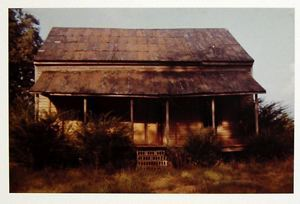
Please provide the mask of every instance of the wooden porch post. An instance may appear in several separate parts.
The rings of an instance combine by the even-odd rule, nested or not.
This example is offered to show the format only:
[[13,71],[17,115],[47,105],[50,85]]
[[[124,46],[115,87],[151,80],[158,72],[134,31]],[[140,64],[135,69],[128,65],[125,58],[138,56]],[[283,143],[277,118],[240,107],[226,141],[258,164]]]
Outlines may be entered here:
[[131,123],[132,135],[132,139],[134,139],[134,109],[133,111],[134,102],[132,98],[130,100],[130,119]]
[[83,106],[84,112],[84,117],[83,120],[85,124],[87,121],[87,98],[84,98],[84,102]]
[[216,98],[212,97],[211,105],[212,115],[212,126],[214,135],[218,134],[217,133],[216,131],[215,116],[215,99]]
[[51,116],[51,105],[52,107],[51,103],[52,105],[50,98],[49,99],[49,108],[48,112]]
[[167,142],[167,146],[169,143],[169,127],[170,129],[169,124],[169,101],[167,100],[165,104],[166,111],[165,114],[166,123],[165,130],[165,134]]
[[255,97],[254,96],[255,100],[255,130],[257,136],[259,133],[259,129],[258,114],[258,95],[257,94],[254,95]]
[[39,119],[39,94],[35,94],[35,121],[38,121]]

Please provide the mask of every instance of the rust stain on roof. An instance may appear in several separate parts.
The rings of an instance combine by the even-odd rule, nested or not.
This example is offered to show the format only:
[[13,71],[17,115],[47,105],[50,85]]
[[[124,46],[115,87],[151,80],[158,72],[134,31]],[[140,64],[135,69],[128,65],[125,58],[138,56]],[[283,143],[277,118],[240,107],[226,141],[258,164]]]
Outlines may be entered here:
[[234,38],[227,29],[222,29],[130,29],[87,28],[86,28],[52,28],[44,44],[35,58],[36,61],[134,61],[183,62],[252,62],[254,61]]
[[125,70],[121,72],[113,69],[106,69],[108,70],[84,71],[51,71],[43,72],[38,80],[31,89],[30,92],[51,93],[76,94],[121,95],[144,95],[151,96],[202,95],[208,95],[240,93],[265,93],[265,89],[258,84],[248,72],[242,71],[188,71],[184,72],[162,71],[151,71]]

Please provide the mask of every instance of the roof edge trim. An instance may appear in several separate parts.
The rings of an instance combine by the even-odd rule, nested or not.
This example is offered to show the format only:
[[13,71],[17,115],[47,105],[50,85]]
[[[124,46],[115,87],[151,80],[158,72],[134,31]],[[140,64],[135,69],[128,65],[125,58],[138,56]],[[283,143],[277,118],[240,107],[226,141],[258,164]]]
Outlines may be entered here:
[[57,60],[54,61],[34,60],[34,64],[37,65],[47,65],[51,64],[56,65],[64,65],[68,64],[72,65],[76,64],[83,65],[88,65],[92,64],[101,65],[209,65],[217,66],[232,65],[248,65],[252,66],[255,60],[251,61],[222,61],[210,62],[202,61],[204,62],[198,61],[101,61],[93,60],[85,61],[75,60],[71,61]]
[[192,97],[196,97],[215,96],[224,96],[243,95],[262,94],[266,94],[266,91],[262,92],[241,92],[223,93],[216,93],[196,94],[190,94],[170,95],[146,95],[148,94],[142,95],[130,94],[126,95],[122,94],[95,94],[75,93],[60,93],[56,92],[56,93],[45,92],[33,91],[28,91],[32,94],[38,94],[54,96],[85,96],[104,97],[124,97],[143,98],[171,98]]

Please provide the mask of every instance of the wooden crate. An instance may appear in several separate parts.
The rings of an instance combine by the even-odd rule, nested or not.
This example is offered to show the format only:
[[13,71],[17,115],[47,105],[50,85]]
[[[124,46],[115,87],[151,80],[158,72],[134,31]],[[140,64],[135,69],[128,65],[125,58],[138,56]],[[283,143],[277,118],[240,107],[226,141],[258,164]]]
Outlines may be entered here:
[[168,165],[167,157],[165,151],[166,150],[137,150],[137,168],[158,168],[167,167]]

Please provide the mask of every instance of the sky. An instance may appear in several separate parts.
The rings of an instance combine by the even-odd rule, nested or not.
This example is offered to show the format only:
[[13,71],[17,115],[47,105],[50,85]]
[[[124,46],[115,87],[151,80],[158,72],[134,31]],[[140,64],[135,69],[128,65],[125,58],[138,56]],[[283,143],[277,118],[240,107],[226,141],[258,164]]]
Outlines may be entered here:
[[34,15],[40,22],[40,31],[41,37],[45,40],[49,32],[52,27],[88,27],[111,28],[227,28],[231,33],[254,60],[253,73],[254,78],[266,89],[267,93],[258,96],[268,102],[280,102],[283,106],[287,107],[287,111],[294,117],[294,20],[294,9],[282,8],[278,9],[236,8],[232,9],[224,8],[180,8],[176,9],[144,8],[128,8],[116,9],[118,8],[84,9],[80,8],[74,9],[48,9],[28,8],[23,10]]

